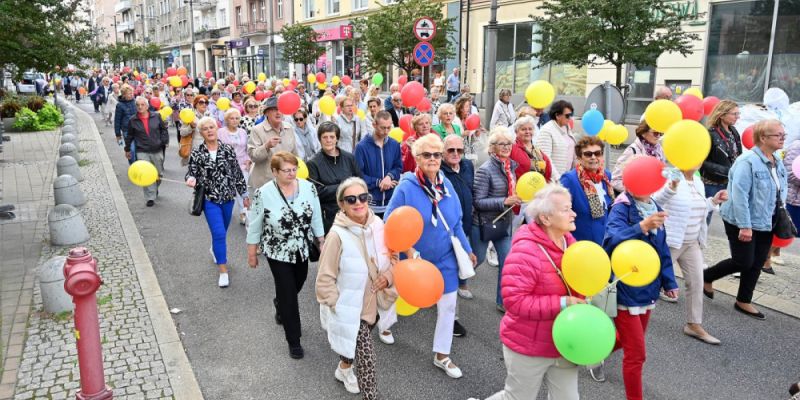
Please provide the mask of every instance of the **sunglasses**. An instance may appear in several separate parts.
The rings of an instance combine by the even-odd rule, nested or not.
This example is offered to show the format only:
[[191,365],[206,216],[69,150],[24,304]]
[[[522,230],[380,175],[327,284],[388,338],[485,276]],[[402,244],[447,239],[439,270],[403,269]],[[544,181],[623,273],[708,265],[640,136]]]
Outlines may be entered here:
[[458,153],[459,155],[463,155],[464,153],[464,149],[462,148],[449,148],[448,150],[447,148],[447,153],[451,154]]
[[368,203],[370,200],[371,196],[367,193],[363,193],[358,195],[354,195],[344,196],[343,199],[348,205],[355,205],[357,201],[363,204],[364,203]]
[[564,115],[567,119],[568,117],[568,119],[573,117],[573,114],[572,113],[568,113],[566,114],[561,114]]
[[200,104],[207,105],[208,103],[207,101],[203,100],[199,101],[197,103],[199,106]]
[[246,107],[246,108],[250,109],[254,109],[259,107],[258,106],[257,104],[248,104]]
[[435,153],[427,152],[423,152],[419,154],[419,155],[425,159],[432,159],[430,158],[437,159],[441,159],[443,153],[439,152],[433,152]]
[[592,152],[593,151],[584,151],[582,152],[582,156],[586,158],[590,158],[593,156],[599,158],[603,155],[603,151],[601,150],[600,150]]
[[294,118],[294,121],[297,122],[302,122],[306,119],[304,118]]

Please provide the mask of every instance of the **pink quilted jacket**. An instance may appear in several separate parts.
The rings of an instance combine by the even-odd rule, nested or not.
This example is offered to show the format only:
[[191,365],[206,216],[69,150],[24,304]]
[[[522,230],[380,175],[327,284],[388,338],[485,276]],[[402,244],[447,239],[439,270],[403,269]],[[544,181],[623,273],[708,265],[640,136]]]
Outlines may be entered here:
[[[564,251],[552,241],[538,224],[530,223],[521,227],[514,236],[511,250],[506,259],[502,272],[501,289],[506,312],[500,323],[500,337],[502,342],[514,352],[529,356],[555,358],[560,357],[552,338],[553,321],[561,310],[560,298],[568,294],[565,285],[537,244],[541,244],[559,268]],[[566,238],[568,246],[576,241],[569,233]],[[573,290],[573,296],[582,297]]]

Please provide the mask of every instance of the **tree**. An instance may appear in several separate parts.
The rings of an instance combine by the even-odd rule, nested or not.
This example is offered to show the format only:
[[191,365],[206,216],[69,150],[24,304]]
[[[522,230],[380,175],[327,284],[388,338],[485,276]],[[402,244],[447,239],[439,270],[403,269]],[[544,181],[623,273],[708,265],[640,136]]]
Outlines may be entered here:
[[383,71],[387,65],[394,65],[404,70],[410,75],[412,70],[419,67],[413,57],[413,51],[419,40],[413,35],[413,24],[419,17],[430,17],[435,23],[437,27],[437,32],[431,43],[435,49],[435,59],[440,60],[445,60],[455,56],[455,46],[448,38],[454,31],[454,18],[445,18],[442,12],[442,3],[437,1],[419,0],[399,0],[395,3],[388,5],[377,3],[380,8],[377,12],[353,20],[354,36],[351,43],[366,50],[366,66],[369,71]]
[[699,35],[685,32],[681,27],[681,19],[667,1],[663,0],[580,0],[557,0],[546,2],[538,8],[544,11],[544,17],[532,17],[539,26],[540,31],[536,41],[542,45],[541,50],[530,55],[539,59],[540,66],[555,63],[571,64],[578,67],[611,64],[616,68],[616,87],[622,87],[622,67],[628,63],[640,66],[655,65],[658,57],[665,52],[676,52],[685,56],[692,53],[692,42],[700,39]]
[[280,33],[284,40],[283,54],[286,59],[295,64],[301,64],[305,66],[315,63],[318,58],[325,52],[325,48],[317,42],[319,35],[314,29],[307,25],[295,24],[283,26]]
[[71,64],[79,64],[82,59],[90,54],[93,33],[89,21],[81,17],[78,8],[83,2],[79,0],[1,0],[0,6],[0,66],[15,65],[18,76],[28,69],[34,69],[44,72],[53,70],[57,66]]
[[97,47],[92,50],[88,58],[102,64],[105,60],[107,54],[109,61],[115,64],[119,64],[135,60],[145,60],[158,58],[160,51],[160,47],[154,43],[149,43],[145,45],[140,44],[120,43]]

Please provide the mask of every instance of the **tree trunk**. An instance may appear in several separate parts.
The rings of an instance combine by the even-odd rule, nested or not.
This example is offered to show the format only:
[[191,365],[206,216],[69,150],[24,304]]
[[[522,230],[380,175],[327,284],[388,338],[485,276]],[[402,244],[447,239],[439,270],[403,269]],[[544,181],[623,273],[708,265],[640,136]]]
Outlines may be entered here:
[[616,86],[617,88],[621,88],[622,84],[622,64],[620,63],[616,63],[618,64],[614,64],[616,69]]

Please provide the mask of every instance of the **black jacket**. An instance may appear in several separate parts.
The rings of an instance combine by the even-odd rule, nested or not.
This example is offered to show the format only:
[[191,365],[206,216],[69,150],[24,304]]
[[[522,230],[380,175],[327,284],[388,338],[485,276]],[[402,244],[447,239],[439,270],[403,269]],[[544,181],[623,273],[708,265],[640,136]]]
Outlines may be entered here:
[[462,157],[459,168],[459,172],[456,172],[443,161],[441,165],[441,169],[447,179],[449,179],[459,199],[462,210],[462,226],[468,238],[471,233],[472,227],[473,201],[474,175],[474,167],[471,161]]
[[136,151],[139,152],[153,153],[160,152],[169,144],[169,138],[168,129],[166,124],[158,113],[150,112],[148,120],[149,134],[145,131],[144,125],[137,114],[129,120],[128,134],[125,137],[125,151],[129,152],[132,141],[136,141]]
[[339,149],[339,157],[331,157],[321,150],[310,159],[307,164],[309,171],[309,179],[315,186],[317,190],[322,211],[325,234],[330,230],[336,214],[339,208],[336,198],[336,192],[340,183],[350,177],[360,177],[361,173],[359,169],[355,158],[353,154]]
[[742,154],[742,145],[740,135],[734,126],[729,126],[730,132],[724,133],[725,139],[721,135],[721,128],[712,127],[708,129],[712,142],[710,151],[700,170],[701,174],[705,181],[723,185],[727,184],[728,180],[728,173],[731,167],[738,156]]
[[127,135],[127,131],[129,126],[129,122],[132,117],[136,116],[137,113],[135,103],[133,99],[127,100],[120,98],[116,106],[114,116],[115,119],[114,124],[114,131],[116,136]]

